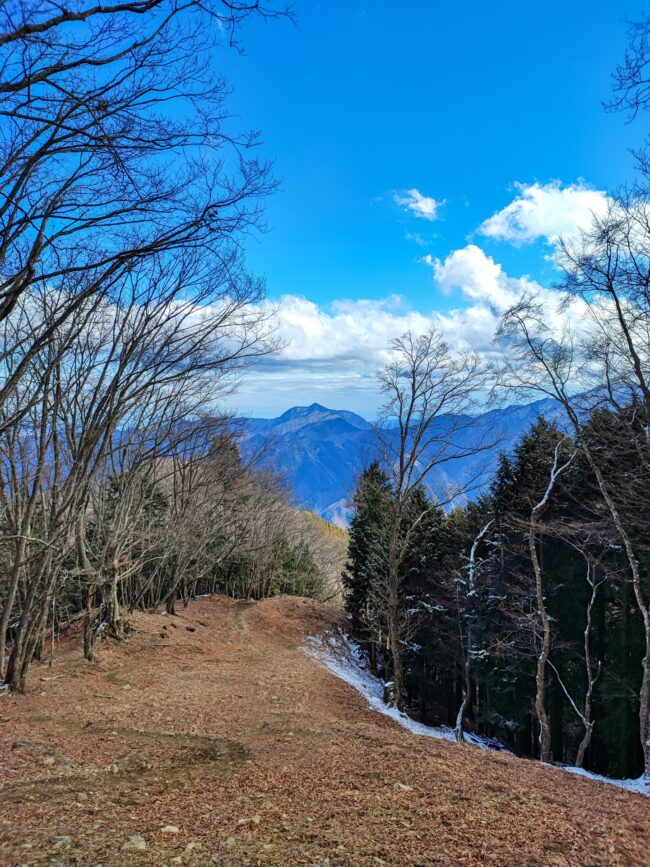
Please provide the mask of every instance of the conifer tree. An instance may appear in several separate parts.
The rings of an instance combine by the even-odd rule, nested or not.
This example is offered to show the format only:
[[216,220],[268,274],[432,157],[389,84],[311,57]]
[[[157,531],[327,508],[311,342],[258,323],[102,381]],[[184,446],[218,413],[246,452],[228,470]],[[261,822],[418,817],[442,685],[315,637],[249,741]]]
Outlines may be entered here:
[[373,599],[373,588],[382,582],[386,568],[387,548],[387,537],[391,494],[388,476],[382,471],[378,462],[374,461],[360,475],[353,499],[353,515],[350,523],[349,536],[348,563],[343,575],[343,582],[346,593],[346,609],[350,617],[352,634],[361,641],[374,644],[377,637],[374,633],[376,624],[376,612],[371,610]]

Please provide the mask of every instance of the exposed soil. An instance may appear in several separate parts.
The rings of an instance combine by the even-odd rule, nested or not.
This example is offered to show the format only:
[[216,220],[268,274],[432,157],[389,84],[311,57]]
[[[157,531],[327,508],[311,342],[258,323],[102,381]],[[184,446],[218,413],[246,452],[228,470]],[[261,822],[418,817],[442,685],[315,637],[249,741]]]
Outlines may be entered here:
[[517,758],[413,735],[368,708],[361,697],[299,650],[306,635],[320,633],[338,619],[334,609],[311,601],[285,598],[250,604],[214,598],[197,600],[177,616],[133,614],[134,637],[124,643],[100,642],[98,663],[82,661],[74,635],[62,642],[52,663],[33,666],[27,695],[0,697],[0,801],[0,863],[82,865],[356,865],[648,865],[650,848],[650,803],[646,798]]

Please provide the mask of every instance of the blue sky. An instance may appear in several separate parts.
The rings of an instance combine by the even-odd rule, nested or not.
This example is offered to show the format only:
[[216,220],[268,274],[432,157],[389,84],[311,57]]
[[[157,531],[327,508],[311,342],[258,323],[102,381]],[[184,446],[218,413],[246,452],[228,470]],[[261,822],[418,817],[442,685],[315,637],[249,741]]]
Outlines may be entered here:
[[[249,243],[249,266],[266,277],[270,298],[279,304],[281,337],[292,344],[272,363],[248,375],[234,405],[252,415],[275,415],[292,404],[315,401],[372,415],[378,400],[371,373],[381,360],[378,341],[438,315],[448,315],[475,307],[479,292],[464,288],[462,267],[453,278],[443,268],[449,257],[473,244],[474,265],[501,268],[499,279],[518,280],[526,276],[548,287],[557,276],[549,259],[554,240],[553,221],[564,231],[563,210],[594,202],[579,192],[613,190],[633,177],[633,160],[628,151],[644,136],[646,121],[627,124],[621,115],[604,112],[601,102],[610,95],[610,75],[625,51],[627,20],[641,16],[641,3],[589,2],[450,2],[354,3],[296,0],[296,26],[281,20],[251,23],[244,32],[245,55],[224,49],[215,60],[234,88],[228,105],[240,125],[261,130],[263,153],[273,159],[281,189],[267,202],[268,233]],[[361,319],[365,325],[352,328],[347,343],[341,338],[347,323]],[[514,201],[524,204],[524,218],[519,211],[502,213]],[[501,212],[503,217],[490,227],[483,222]],[[414,190],[425,204],[418,210]],[[482,300],[494,311],[493,299]]]

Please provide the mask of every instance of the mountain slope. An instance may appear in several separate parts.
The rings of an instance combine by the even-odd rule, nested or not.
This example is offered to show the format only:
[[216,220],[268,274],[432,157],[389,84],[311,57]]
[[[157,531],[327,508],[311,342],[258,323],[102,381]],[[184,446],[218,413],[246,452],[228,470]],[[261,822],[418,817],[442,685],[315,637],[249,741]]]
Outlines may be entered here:
[[[242,449],[246,455],[262,454],[261,463],[281,473],[298,507],[312,510],[328,520],[344,525],[349,514],[349,501],[358,475],[377,453],[373,425],[353,412],[330,409],[315,403],[307,407],[294,407],[275,419],[237,419],[237,427],[241,433]],[[489,443],[480,453],[445,464],[431,475],[428,485],[434,493],[444,498],[455,490],[470,488],[470,497],[485,488],[493,475],[500,451],[508,452],[541,412],[549,418],[559,417],[559,405],[549,398],[534,403],[491,410],[473,419],[463,419],[464,434],[458,443],[464,448]],[[437,421],[437,429],[442,432],[453,424],[454,418],[445,415]]]
[[216,597],[193,601],[174,618],[136,611],[130,618],[135,631],[129,642],[98,642],[99,661],[91,666],[79,657],[78,638],[62,640],[51,665],[35,662],[33,687],[25,694],[0,697],[4,724],[0,729],[0,782],[5,809],[0,817],[0,864],[144,866],[165,864],[284,867],[297,864],[365,867],[417,865],[624,865],[646,865],[648,848],[648,802],[644,797],[516,757],[411,734],[386,717],[371,710],[363,697],[303,652],[310,635],[322,634],[340,622],[340,611],[314,601],[284,597],[249,604]]

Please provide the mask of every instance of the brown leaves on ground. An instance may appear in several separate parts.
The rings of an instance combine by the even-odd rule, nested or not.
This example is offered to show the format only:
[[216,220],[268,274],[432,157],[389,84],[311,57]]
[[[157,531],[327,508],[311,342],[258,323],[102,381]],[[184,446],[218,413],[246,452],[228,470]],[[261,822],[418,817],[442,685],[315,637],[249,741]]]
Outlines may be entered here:
[[412,735],[368,708],[361,697],[299,650],[307,634],[318,634],[340,618],[333,608],[311,601],[283,598],[249,604],[214,598],[197,600],[175,618],[154,614],[133,614],[134,636],[125,643],[101,642],[98,663],[85,663],[72,637],[61,644],[52,664],[34,665],[27,695],[0,697],[1,778],[0,859],[1,864],[122,865],[423,865],[646,865],[650,838],[649,804],[645,798],[531,762]]

